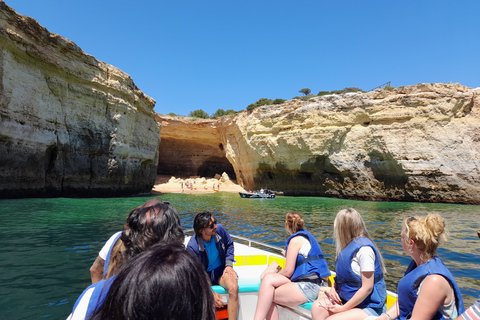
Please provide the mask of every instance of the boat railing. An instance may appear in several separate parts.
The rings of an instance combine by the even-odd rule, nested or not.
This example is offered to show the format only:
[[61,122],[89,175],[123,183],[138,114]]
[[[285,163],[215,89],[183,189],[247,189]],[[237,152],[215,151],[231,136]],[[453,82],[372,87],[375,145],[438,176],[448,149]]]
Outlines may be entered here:
[[[252,244],[264,248],[269,248],[277,251],[281,253],[284,249],[284,248],[278,246],[270,245],[270,244],[248,238],[242,236],[231,234],[229,235],[234,239],[240,240],[244,242],[249,246],[247,247],[253,247]],[[188,229],[183,231],[186,234],[194,233],[194,229]]]

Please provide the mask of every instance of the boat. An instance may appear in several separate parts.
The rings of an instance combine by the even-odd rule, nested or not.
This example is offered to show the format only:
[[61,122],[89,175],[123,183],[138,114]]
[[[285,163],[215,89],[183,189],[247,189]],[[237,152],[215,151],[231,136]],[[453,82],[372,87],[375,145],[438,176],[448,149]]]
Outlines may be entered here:
[[240,196],[243,198],[260,198],[273,199],[275,198],[275,194],[254,193],[243,192],[239,192]]
[[[233,267],[238,275],[239,297],[239,306],[237,320],[250,320],[254,318],[255,311],[258,297],[258,293],[261,281],[260,276],[265,269],[273,262],[277,262],[282,268],[285,266],[285,257],[281,254],[282,248],[236,235],[229,234],[234,241],[235,251],[235,255]],[[312,301],[295,307],[279,306],[279,319],[284,320],[311,320],[311,309]],[[228,302],[228,292],[221,286],[215,285],[211,288],[221,295],[224,300]],[[387,290],[387,309],[397,300],[397,294]],[[227,319],[228,315],[225,308],[217,310],[217,319]],[[334,276],[334,271],[329,278],[329,286],[333,286]],[[191,236],[187,236],[185,242],[187,244]],[[186,230],[187,235],[194,230]]]

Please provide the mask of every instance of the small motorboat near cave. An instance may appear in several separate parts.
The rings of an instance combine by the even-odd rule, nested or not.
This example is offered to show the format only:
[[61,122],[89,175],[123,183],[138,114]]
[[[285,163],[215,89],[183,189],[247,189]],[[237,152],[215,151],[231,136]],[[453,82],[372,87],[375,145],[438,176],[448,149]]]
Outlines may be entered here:
[[[281,254],[282,248],[246,238],[241,236],[230,234],[234,241],[235,255],[233,267],[238,275],[239,297],[239,306],[237,320],[250,320],[254,318],[255,311],[258,297],[258,293],[261,282],[261,274],[272,262],[276,262],[279,266],[284,267],[286,262],[285,257]],[[312,301],[295,307],[279,306],[279,320],[312,320],[311,311]],[[228,292],[221,286],[215,285],[211,288],[221,295],[224,300],[228,302]],[[387,308],[391,306],[397,299],[397,294],[387,290]],[[217,319],[226,319],[228,316],[226,308],[217,310]],[[188,235],[193,233],[193,229],[184,231],[187,235],[185,242],[186,245],[191,237]],[[335,272],[329,278],[329,286],[333,285]]]
[[273,199],[275,198],[275,194],[256,193],[241,192],[239,192],[240,196],[243,198],[258,198]]

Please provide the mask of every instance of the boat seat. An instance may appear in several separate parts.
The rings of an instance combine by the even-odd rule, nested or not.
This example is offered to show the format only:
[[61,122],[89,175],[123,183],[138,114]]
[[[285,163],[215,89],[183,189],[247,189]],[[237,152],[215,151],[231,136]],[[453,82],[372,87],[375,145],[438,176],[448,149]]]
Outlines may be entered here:
[[[259,291],[260,283],[260,279],[254,279],[250,278],[244,279],[240,278],[238,279],[239,293],[246,292],[257,292]],[[222,287],[219,285],[213,285],[212,288],[214,292],[221,294],[228,294],[227,290],[226,290]]]
[[313,302],[308,302],[300,305],[299,306],[309,310],[311,310],[311,309]]

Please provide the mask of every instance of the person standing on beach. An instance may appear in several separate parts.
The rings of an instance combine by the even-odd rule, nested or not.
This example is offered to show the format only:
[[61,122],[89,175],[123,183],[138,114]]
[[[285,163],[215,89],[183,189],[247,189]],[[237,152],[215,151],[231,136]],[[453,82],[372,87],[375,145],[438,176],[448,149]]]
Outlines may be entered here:
[[[229,295],[227,308],[228,312],[228,319],[232,320],[236,319],[238,310],[238,278],[236,273],[233,268],[234,252],[234,244],[232,239],[225,228],[214,219],[209,211],[204,211],[197,214],[194,219],[194,225],[195,235],[190,238],[187,248],[193,252],[200,260],[209,275],[212,285],[219,285],[226,289]],[[224,305],[220,295],[214,292],[215,302],[216,307],[221,307]]]

